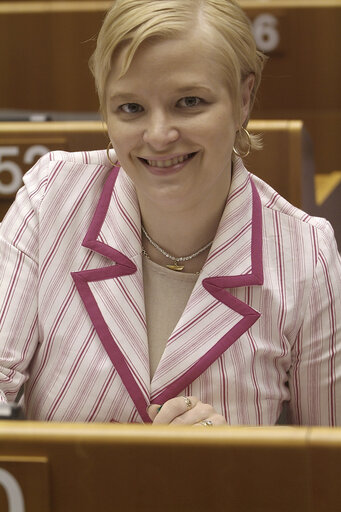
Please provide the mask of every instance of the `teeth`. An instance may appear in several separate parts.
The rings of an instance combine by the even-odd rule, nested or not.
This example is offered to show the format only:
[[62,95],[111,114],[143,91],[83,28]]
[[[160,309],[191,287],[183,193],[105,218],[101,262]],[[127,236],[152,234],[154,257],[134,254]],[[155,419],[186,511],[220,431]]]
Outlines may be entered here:
[[188,159],[190,155],[184,155],[186,156],[182,156],[175,158],[167,160],[160,161],[156,160],[147,160],[148,164],[153,167],[164,168],[170,167],[178,164]]

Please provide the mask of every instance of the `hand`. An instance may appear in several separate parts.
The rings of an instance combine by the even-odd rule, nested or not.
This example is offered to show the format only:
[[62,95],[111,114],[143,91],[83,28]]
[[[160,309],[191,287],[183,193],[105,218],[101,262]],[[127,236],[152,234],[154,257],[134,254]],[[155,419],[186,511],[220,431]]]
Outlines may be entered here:
[[188,397],[181,396],[168,400],[160,409],[160,405],[154,404],[150,405],[147,411],[154,425],[155,424],[188,425],[201,426],[213,426],[227,424],[225,418],[221,415],[217,413],[211,405],[203,403],[196,397],[192,396]]

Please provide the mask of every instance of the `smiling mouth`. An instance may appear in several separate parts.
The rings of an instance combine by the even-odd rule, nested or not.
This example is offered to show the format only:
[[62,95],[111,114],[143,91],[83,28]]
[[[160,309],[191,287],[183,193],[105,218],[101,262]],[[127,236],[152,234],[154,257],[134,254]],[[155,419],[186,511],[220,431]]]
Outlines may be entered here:
[[192,158],[197,154],[195,153],[189,153],[191,154],[184,155],[174,158],[167,160],[149,160],[142,158],[140,158],[144,163],[152,167],[163,168],[169,168],[188,160]]

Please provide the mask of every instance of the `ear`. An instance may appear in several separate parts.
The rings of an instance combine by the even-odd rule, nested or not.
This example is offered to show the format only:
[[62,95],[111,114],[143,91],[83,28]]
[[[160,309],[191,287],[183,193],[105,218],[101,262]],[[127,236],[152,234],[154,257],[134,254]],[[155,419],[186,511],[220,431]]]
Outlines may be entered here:
[[251,97],[252,92],[254,85],[255,79],[254,74],[250,74],[244,81],[242,84],[241,89],[241,99],[242,103],[241,108],[241,120],[242,126],[247,118],[248,118],[250,109]]

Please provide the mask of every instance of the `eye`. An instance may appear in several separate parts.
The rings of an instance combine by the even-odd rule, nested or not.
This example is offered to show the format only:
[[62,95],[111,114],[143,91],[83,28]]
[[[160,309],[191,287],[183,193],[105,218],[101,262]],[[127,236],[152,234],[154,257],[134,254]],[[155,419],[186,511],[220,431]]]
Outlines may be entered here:
[[120,106],[119,109],[120,110],[126,113],[131,114],[136,114],[142,112],[143,109],[141,105],[134,103],[127,103]]
[[199,106],[203,101],[201,98],[193,96],[189,96],[187,97],[182,98],[178,101],[178,105],[181,107],[185,107],[190,108]]

